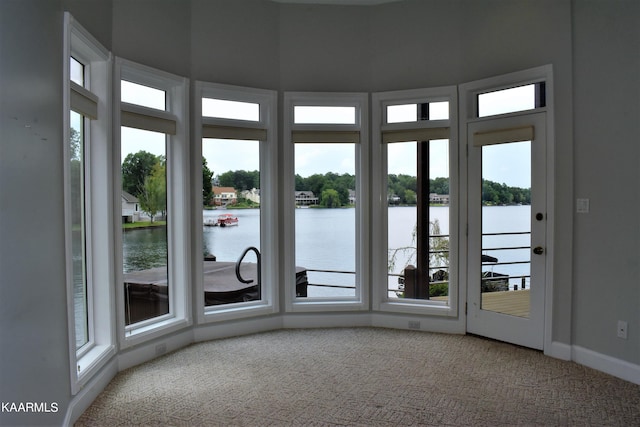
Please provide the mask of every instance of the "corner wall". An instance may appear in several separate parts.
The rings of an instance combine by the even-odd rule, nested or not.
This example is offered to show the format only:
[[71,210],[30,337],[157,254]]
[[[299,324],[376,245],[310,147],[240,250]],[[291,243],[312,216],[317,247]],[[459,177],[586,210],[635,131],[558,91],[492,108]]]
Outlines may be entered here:
[[0,4],[0,284],[0,401],[19,404],[29,402],[44,404],[39,412],[0,411],[0,425],[50,425],[61,424],[70,399],[69,348],[65,271],[64,206],[62,125],[63,49],[63,14],[59,1],[3,0]]

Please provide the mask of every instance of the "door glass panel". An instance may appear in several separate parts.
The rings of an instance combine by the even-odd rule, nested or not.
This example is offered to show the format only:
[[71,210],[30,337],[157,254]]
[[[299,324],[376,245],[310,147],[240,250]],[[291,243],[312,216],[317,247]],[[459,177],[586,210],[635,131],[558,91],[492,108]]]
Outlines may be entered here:
[[295,252],[296,272],[306,270],[308,284],[305,296],[297,292],[298,296],[317,297],[355,297],[356,249],[356,208],[355,144],[349,143],[332,144],[298,143],[295,146]]
[[122,127],[121,148],[122,188],[121,197],[122,209],[123,275],[125,291],[125,321],[127,325],[169,313],[168,247],[167,226],[167,200],[166,135],[161,133]]
[[482,146],[482,202],[481,309],[515,316],[528,318],[530,313],[531,257],[531,141]]
[[[261,299],[261,284],[259,278],[260,265],[257,254],[260,250],[261,221],[260,196],[260,142],[251,140],[202,139],[203,165],[203,235],[204,266],[203,270],[205,306],[210,306],[251,301]],[[240,266],[240,281],[236,274],[236,263],[249,248],[256,248],[248,251]]]

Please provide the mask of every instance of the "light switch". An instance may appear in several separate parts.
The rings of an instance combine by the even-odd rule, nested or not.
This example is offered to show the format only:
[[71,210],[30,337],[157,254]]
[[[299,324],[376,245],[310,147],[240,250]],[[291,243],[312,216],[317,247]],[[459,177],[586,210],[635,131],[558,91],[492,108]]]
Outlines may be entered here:
[[581,198],[580,198],[576,200],[576,209],[577,213],[589,213],[589,199]]

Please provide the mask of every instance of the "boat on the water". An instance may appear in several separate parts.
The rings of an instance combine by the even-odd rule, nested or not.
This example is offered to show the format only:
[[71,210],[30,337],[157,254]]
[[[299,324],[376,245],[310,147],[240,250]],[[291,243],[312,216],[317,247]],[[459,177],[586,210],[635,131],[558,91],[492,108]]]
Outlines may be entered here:
[[222,227],[237,226],[238,224],[238,218],[232,215],[232,214],[227,213],[219,216],[217,220],[217,224],[215,225]]

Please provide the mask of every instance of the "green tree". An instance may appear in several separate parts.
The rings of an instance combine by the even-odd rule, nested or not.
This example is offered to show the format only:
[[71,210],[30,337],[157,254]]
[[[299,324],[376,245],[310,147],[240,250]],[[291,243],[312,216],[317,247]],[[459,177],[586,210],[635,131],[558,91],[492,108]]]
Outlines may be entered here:
[[122,165],[122,189],[139,198],[144,189],[145,184],[145,180],[152,172],[155,165],[160,163],[164,163],[164,157],[158,156],[143,150],[136,153],[131,153],[127,155]]
[[417,203],[417,199],[416,192],[410,189],[406,189],[404,192],[404,198],[407,204],[411,205],[415,205]]
[[449,194],[449,178],[439,177],[434,179],[430,179],[430,193],[434,193],[442,195],[445,194]]
[[208,167],[206,158],[202,157],[202,168],[203,190],[203,205],[207,206],[210,204],[213,197],[212,183],[213,173]]
[[339,193],[334,189],[324,189],[322,193],[320,201],[321,206],[329,208],[336,208],[341,206],[341,203]]
[[259,171],[255,170],[253,171],[238,170],[234,171],[228,171],[218,176],[220,186],[233,188],[238,192],[255,188],[259,188]]
[[141,210],[149,215],[153,224],[155,215],[159,212],[166,212],[166,166],[158,162],[153,167],[150,175],[148,175],[145,179],[142,192],[139,196]]
[[72,224],[75,226],[81,224],[82,220],[83,181],[82,160],[82,152],[81,135],[76,129],[72,128],[70,130],[70,173],[71,193],[72,215]]

